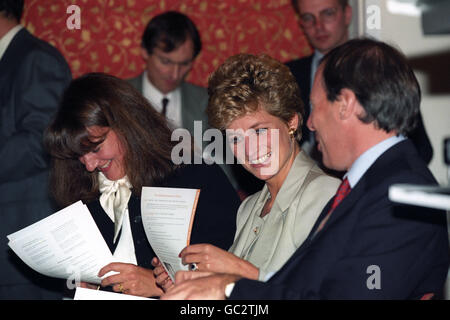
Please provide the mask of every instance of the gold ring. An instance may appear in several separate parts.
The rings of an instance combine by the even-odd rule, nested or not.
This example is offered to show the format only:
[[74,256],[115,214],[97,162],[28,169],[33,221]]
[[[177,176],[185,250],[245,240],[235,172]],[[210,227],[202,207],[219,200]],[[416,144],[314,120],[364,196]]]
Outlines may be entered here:
[[124,292],[124,289],[122,284],[121,282],[118,286],[118,288],[120,292]]

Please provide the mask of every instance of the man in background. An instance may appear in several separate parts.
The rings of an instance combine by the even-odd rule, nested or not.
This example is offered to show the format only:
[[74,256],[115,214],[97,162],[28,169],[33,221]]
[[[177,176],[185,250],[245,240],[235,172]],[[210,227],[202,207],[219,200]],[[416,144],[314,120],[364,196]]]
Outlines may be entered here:
[[23,12],[24,0],[0,0],[0,208],[0,236],[2,240],[0,248],[0,299],[57,299],[62,297],[63,285],[61,281],[40,275],[29,268],[8,248],[6,236],[44,218],[56,210],[49,197],[48,183],[48,158],[42,146],[42,134],[57,109],[60,96],[71,80],[71,72],[64,58],[54,47],[35,37],[19,24]]
[[[292,5],[299,18],[300,27],[314,50],[312,55],[286,63],[296,78],[300,88],[305,107],[305,119],[307,119],[311,111],[309,95],[318,64],[323,56],[336,47],[348,41],[349,37],[349,28],[352,18],[352,8],[349,4],[349,0],[292,0]],[[416,129],[410,133],[410,137],[422,157],[426,163],[430,162],[433,155],[433,150],[424,126],[421,114],[419,114],[418,124]],[[305,121],[302,128],[303,138],[301,147],[321,163],[322,160],[315,147],[316,142],[313,134],[308,128]]]
[[[200,138],[194,141],[199,149],[200,145],[203,151],[210,141],[203,141],[199,134],[203,135],[208,128],[208,120],[205,112],[208,101],[207,89],[184,81],[192,68],[195,59],[200,53],[202,46],[199,32],[193,21],[187,15],[174,11],[168,11],[152,18],[146,27],[142,37],[142,56],[146,64],[145,71],[137,77],[127,80],[146,97],[157,111],[161,112],[167,119],[172,128],[183,128],[188,130],[192,137]],[[253,183],[243,184],[244,176],[249,177],[245,170],[238,165],[220,164],[234,188],[244,194],[251,193],[256,190],[246,190],[248,185],[253,187]],[[194,121],[201,121],[202,131],[195,134]],[[223,150],[225,156],[226,150]]]
[[203,121],[202,126],[208,125],[205,112],[208,96],[205,88],[184,81],[192,68],[195,59],[201,51],[202,45],[199,32],[191,19],[182,13],[170,11],[156,16],[148,23],[142,37],[142,46],[141,51],[145,64],[145,71],[137,77],[129,80],[150,102],[156,110],[160,112],[166,117],[173,128],[185,128],[194,134],[194,120]]

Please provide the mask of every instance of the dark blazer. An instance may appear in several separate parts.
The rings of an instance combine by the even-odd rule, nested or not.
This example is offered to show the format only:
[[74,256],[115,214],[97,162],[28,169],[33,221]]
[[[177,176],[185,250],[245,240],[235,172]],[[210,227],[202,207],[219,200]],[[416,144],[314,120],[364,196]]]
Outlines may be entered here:
[[[331,202],[326,206],[307,239],[282,268],[266,283],[244,279],[237,282],[231,295],[231,299],[411,299],[418,298],[427,293],[442,293],[449,266],[449,248],[445,212],[421,207],[394,204],[388,200],[388,187],[395,183],[432,184],[436,183],[430,172],[410,141],[406,140],[394,146],[384,153],[368,170],[347,197],[338,205],[323,228],[317,235],[312,236],[329,209]],[[372,266],[379,267],[380,289],[368,289],[368,283],[373,284],[375,272]]]
[[[309,97],[312,89],[311,78],[311,73],[312,55],[299,59],[290,61],[286,63],[289,68],[296,79],[301,91],[301,97],[304,103],[305,112],[305,116],[302,128],[303,140],[308,140],[312,133],[307,126],[307,122],[310,112],[310,101]],[[428,165],[433,157],[433,150],[428,136],[424,126],[422,115],[420,112],[416,129],[411,133],[409,137],[415,145],[421,156]]]
[[[236,216],[240,201],[237,194],[220,168],[216,165],[198,164],[200,165],[186,165],[160,185],[161,187],[192,188],[201,189],[190,239],[190,244],[210,243],[227,251],[233,242],[236,229]],[[128,205],[137,262],[140,267],[152,268],[151,261],[155,255],[147,239],[141,220],[140,198],[133,194]],[[113,242],[114,224],[103,210],[98,200],[87,205],[107,244],[113,253],[115,249]]]
[[0,299],[41,299],[60,298],[60,294],[56,295],[47,289],[53,285],[54,280],[40,275],[29,268],[8,248],[6,239],[7,235],[40,220],[56,211],[49,198],[47,183],[49,161],[42,145],[42,134],[57,109],[60,96],[71,79],[70,69],[63,57],[54,47],[31,35],[26,29],[22,29],[13,38],[0,61],[0,232],[2,239],[0,250]]

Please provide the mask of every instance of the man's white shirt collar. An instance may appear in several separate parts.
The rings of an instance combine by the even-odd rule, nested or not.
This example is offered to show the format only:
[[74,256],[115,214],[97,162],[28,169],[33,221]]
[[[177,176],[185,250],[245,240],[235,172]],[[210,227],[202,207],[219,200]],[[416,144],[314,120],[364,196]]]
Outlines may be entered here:
[[143,74],[142,91],[144,97],[149,101],[156,111],[161,112],[162,110],[162,100],[165,96],[168,100],[169,98],[169,103],[167,111],[167,117],[172,128],[177,128],[182,126],[181,111],[181,91],[179,87],[165,95],[158,90],[150,81],[149,81],[146,70]]
[[311,89],[314,82],[314,78],[317,71],[318,66],[320,61],[324,56],[325,55],[321,53],[317,50],[315,50],[315,51],[312,58],[311,69]]
[[348,178],[351,189],[356,185],[372,164],[386,151],[396,144],[406,139],[406,137],[402,135],[394,136],[384,140],[369,149],[359,156],[348,171],[345,176]]

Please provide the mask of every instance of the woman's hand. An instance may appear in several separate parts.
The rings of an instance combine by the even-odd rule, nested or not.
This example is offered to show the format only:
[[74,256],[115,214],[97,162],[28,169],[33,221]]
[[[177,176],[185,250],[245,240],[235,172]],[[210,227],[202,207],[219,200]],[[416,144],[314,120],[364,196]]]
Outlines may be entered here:
[[113,290],[117,292],[120,292],[132,295],[147,297],[153,297],[162,295],[163,291],[156,285],[155,279],[152,270],[140,267],[133,264],[121,263],[111,263],[100,269],[98,276],[101,277],[111,271],[118,272],[120,273],[105,277],[100,284],[104,287],[107,286],[112,286]]
[[159,259],[155,257],[151,262],[154,268],[153,270],[153,274],[155,278],[157,286],[158,285],[165,292],[174,285],[171,279],[159,260]]
[[185,247],[181,252],[179,256],[182,258],[182,264],[188,264],[195,263],[199,271],[239,275],[246,278],[257,280],[259,275],[259,269],[247,261],[242,259],[231,253],[209,244],[196,244]]

